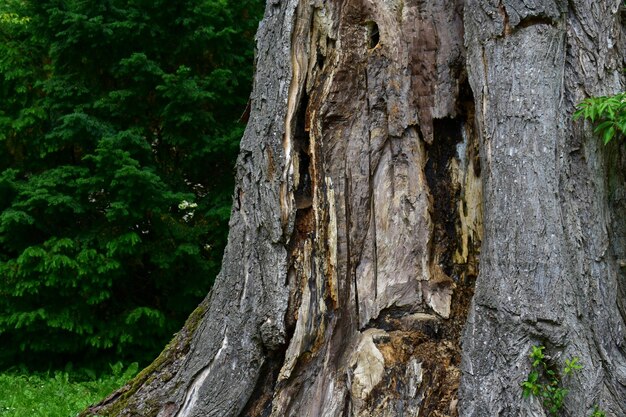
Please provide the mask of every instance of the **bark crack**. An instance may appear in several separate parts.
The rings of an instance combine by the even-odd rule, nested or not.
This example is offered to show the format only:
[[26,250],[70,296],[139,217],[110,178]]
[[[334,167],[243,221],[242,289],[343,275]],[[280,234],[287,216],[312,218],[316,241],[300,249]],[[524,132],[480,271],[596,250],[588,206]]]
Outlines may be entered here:
[[357,279],[357,275],[353,270],[353,263],[351,253],[351,236],[352,218],[349,198],[351,194],[351,180],[346,166],[344,178],[345,182],[344,199],[346,218],[346,253],[347,251],[346,258],[347,263],[346,270],[346,282],[351,284],[354,288],[355,311],[357,319],[360,316],[360,310],[358,286]]
[[511,29],[510,25],[508,11],[507,13],[506,7],[503,3],[502,0],[500,0],[498,7],[501,14],[503,18],[503,30],[501,36],[507,36],[511,34]]
[[[371,128],[368,128],[368,175],[370,203],[370,217],[372,224],[372,229],[373,233],[372,240],[373,263],[374,293],[374,299],[378,300],[378,251],[377,244],[376,197],[374,191],[374,176],[376,171],[372,171],[372,133]],[[366,102],[367,120],[371,120],[371,106],[369,96],[369,78],[367,68],[364,72],[365,87],[366,95]]]
[[542,13],[531,15],[527,15],[521,18],[517,23],[511,24],[510,17],[505,4],[504,4],[503,0],[500,0],[498,4],[498,11],[502,17],[503,27],[500,37],[505,37],[510,35],[514,32],[536,25],[558,26],[558,22],[552,17],[546,14]]
[[212,360],[195,375],[189,387],[186,392],[183,404],[175,417],[188,417],[193,410],[199,398],[199,391],[203,384],[210,374],[214,364],[220,357],[222,353],[228,346],[228,336],[226,335],[228,328],[226,328],[224,332],[224,337],[220,348]]

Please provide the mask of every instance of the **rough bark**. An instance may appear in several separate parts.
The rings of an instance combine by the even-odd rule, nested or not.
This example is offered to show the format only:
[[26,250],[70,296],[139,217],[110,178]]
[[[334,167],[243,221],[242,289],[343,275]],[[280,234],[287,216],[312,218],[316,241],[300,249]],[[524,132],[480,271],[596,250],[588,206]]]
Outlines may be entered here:
[[[249,122],[241,146],[229,239],[222,270],[212,291],[158,359],[131,383],[88,412],[96,415],[179,417],[206,416],[499,416],[544,415],[536,401],[522,400],[519,384],[528,371],[527,352],[532,343],[545,343],[558,361],[568,356],[583,357],[588,370],[573,382],[567,413],[582,417],[597,402],[617,416],[625,416],[623,334],[625,283],[616,258],[626,258],[624,180],[615,168],[625,159],[616,146],[606,153],[583,125],[570,123],[574,103],[589,95],[613,92],[620,84],[618,56],[623,42],[616,2],[552,1],[412,0],[269,0],[258,35],[257,68]],[[478,283],[461,350],[460,340],[478,274]],[[462,403],[456,407],[463,357]]]
[[565,405],[565,416],[589,416],[597,404],[610,415],[626,416],[625,277],[618,264],[624,257],[624,210],[623,193],[623,162],[610,154],[623,151],[615,145],[605,149],[582,122],[572,123],[574,105],[589,96],[613,94],[624,88],[621,73],[625,48],[619,13],[620,1],[562,1],[472,0],[467,2],[465,23],[470,81],[475,95],[480,138],[485,214],[484,238],[481,253],[481,270],[463,342],[463,380],[460,397],[464,416],[545,416],[540,402],[521,398],[519,386],[531,370],[527,355],[532,345],[544,345],[556,368],[561,369],[566,358],[579,357],[585,369],[562,383],[571,390]]

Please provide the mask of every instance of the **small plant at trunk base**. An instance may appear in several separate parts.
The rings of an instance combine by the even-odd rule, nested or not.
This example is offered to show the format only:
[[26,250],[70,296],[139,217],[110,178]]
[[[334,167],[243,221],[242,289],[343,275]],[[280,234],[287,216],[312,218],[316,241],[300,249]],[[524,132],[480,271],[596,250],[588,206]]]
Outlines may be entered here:
[[[556,370],[547,363],[547,359],[544,353],[545,346],[533,346],[529,355],[532,362],[532,367],[527,379],[522,383],[523,395],[525,397],[534,396],[540,398],[544,406],[551,416],[557,416],[564,404],[564,400],[568,392],[561,384],[561,378]],[[578,370],[582,369],[578,358],[575,357],[565,361],[565,366],[562,373],[567,376]]]
[[596,406],[593,413],[590,417],[606,417],[606,413],[605,412],[601,410]]

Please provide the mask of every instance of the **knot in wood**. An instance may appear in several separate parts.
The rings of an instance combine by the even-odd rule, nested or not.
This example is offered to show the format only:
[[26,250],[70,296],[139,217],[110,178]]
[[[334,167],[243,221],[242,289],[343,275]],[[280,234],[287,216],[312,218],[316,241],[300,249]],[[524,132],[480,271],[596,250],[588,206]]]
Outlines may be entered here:
[[270,318],[269,318],[261,325],[260,330],[261,339],[264,346],[270,351],[274,351],[276,350],[285,343],[285,333],[284,328]]

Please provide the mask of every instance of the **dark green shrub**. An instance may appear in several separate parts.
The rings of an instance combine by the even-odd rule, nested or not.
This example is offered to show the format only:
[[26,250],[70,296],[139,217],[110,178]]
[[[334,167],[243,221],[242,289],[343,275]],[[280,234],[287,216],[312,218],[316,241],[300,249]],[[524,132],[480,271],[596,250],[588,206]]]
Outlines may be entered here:
[[237,122],[246,105],[252,72],[253,38],[263,2],[259,0],[232,1],[218,0],[4,0],[0,6],[0,341],[0,369],[16,362],[47,365],[72,358],[105,363],[118,359],[146,362],[157,353],[209,289],[220,265],[226,238],[233,183],[232,169],[243,127]]

